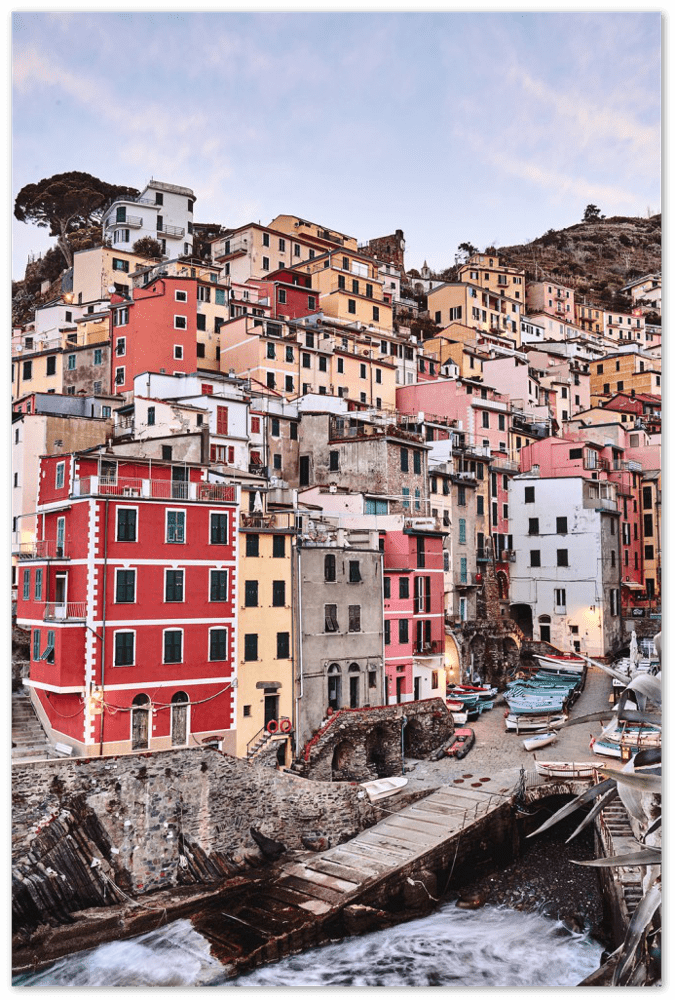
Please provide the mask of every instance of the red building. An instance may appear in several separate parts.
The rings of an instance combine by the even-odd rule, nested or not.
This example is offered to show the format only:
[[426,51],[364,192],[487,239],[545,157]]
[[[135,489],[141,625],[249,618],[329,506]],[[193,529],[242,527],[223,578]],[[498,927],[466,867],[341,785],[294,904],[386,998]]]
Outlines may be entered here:
[[401,530],[388,530],[380,537],[384,544],[384,603],[385,703],[392,704],[439,696],[445,698],[445,678],[443,673],[445,640],[444,607],[443,534],[424,530],[418,518],[405,520],[406,527]]
[[75,755],[95,755],[198,745],[209,740],[234,750],[236,614],[237,487],[206,482],[206,466],[109,457],[98,450],[41,458],[37,504],[37,542],[20,566],[16,621],[31,631],[30,694],[37,713],[52,741],[72,745]]
[[249,279],[249,284],[254,284],[260,288],[260,294],[266,296],[270,304],[272,317],[290,320],[306,316],[318,310],[319,293],[311,288],[311,275],[291,269],[280,269],[270,274],[266,279]]
[[[133,288],[133,299],[124,299],[114,294],[111,299],[112,393],[120,393],[133,390],[133,377],[147,371],[173,374],[194,373],[197,369],[197,333],[198,315],[205,320],[205,316],[198,307],[199,302],[210,301],[212,286],[188,277],[166,276],[157,278],[143,288]],[[226,290],[213,288],[213,295],[218,291],[224,296]],[[208,293],[210,299],[201,298]]]

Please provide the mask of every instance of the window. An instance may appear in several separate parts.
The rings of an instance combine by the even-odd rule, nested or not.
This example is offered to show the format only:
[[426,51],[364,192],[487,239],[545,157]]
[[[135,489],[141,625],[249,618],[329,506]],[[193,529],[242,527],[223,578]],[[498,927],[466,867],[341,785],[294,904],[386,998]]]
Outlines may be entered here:
[[348,610],[349,632],[361,632],[361,607],[358,605],[349,605]]
[[[644,551],[644,556],[645,560],[654,560],[654,546],[650,544],[645,546]],[[637,553],[636,556],[637,559]]]
[[466,506],[466,488],[463,486],[458,486],[458,506]]
[[326,604],[324,607],[324,632],[336,632],[339,630],[337,613],[337,604]]
[[41,634],[39,629],[35,629],[33,633],[33,659],[37,661],[40,659],[40,654]]
[[[46,360],[46,375],[49,376],[56,374],[56,356],[49,356]],[[101,354],[101,350],[94,352],[94,364],[100,364],[101,361],[96,362],[96,354],[98,354],[100,359]]]
[[391,622],[389,619],[385,619],[384,624],[384,644],[388,646],[391,642]]
[[527,487],[526,485],[524,492],[524,503],[535,503],[535,487]]
[[413,453],[413,470],[415,474],[421,474],[421,453],[416,450]]
[[22,377],[24,381],[28,381],[32,379],[32,361],[24,361],[23,366],[23,372]]
[[174,359],[181,360],[183,359],[183,349],[182,345],[174,345]]
[[540,550],[530,550],[530,567],[540,567],[541,565]]
[[269,271],[270,269],[270,264],[269,257],[263,256],[262,259],[262,270],[265,271]]
[[175,292],[175,301],[186,302],[188,301],[187,291],[183,290],[178,290],[178,288]]
[[558,613],[564,613],[566,609],[566,589],[554,589],[554,596],[555,608]]
[[77,359],[75,354],[68,354],[68,362],[67,364],[68,370],[74,370],[76,367],[76,361]]
[[24,569],[23,576],[23,600],[30,600],[30,586],[31,572],[29,568]]
[[459,525],[459,544],[466,544],[466,521],[464,518],[460,518],[458,523]]
[[117,516],[116,541],[136,542],[137,538],[137,510],[134,508],[117,508]]
[[168,630],[164,632],[164,663],[182,663],[182,646],[183,634],[182,630]]
[[258,580],[247,580],[245,583],[245,601],[244,603],[245,607],[258,607]]
[[228,513],[210,513],[210,544],[228,544]]
[[383,591],[385,599],[390,599],[391,595],[391,577],[385,575],[383,582]]
[[399,643],[403,644],[408,643],[409,639],[409,632],[408,628],[409,624],[407,619],[399,619],[398,624],[399,639]]
[[362,379],[366,379],[367,377],[367,366],[361,362],[360,367],[360,378]]
[[557,550],[557,566],[564,567],[568,566],[568,549],[563,549],[561,550]]
[[311,358],[310,354],[303,352],[302,355],[302,367],[307,368],[311,368]]
[[269,233],[263,232],[262,235],[262,245],[266,247],[270,247],[270,238]]
[[228,600],[228,579],[227,570],[210,570],[209,600],[212,602],[223,602]]
[[539,535],[539,518],[529,518],[529,523],[528,534],[533,535]]
[[399,599],[409,599],[409,578],[402,575],[399,579]]
[[567,517],[556,517],[556,532],[566,534],[568,530],[567,523]]
[[182,602],[184,599],[184,570],[167,570],[165,577],[165,602]]
[[135,639],[135,633],[128,631],[119,631],[115,633],[114,656],[114,666],[130,666],[134,665]]
[[362,580],[360,572],[360,562],[355,560],[349,560],[349,583],[361,582]]
[[174,315],[174,329],[187,329],[187,317],[180,315]]
[[128,570],[118,569],[116,573],[115,603],[135,603],[135,590],[136,570]]
[[339,471],[339,451],[329,451],[329,471]]
[[40,567],[36,567],[35,572],[34,595],[35,601],[42,601],[43,581],[43,569]]
[[645,514],[643,519],[644,521],[644,534],[647,538],[653,536],[653,516],[650,514]]
[[488,411],[482,411],[482,428],[490,428],[490,416]]
[[272,607],[285,607],[286,603],[285,594],[285,580],[273,581],[273,592]]
[[336,578],[336,555],[331,553],[326,555],[324,558],[324,578],[326,582],[335,582]]
[[173,510],[167,510],[166,515],[166,543],[185,543],[185,511]]
[[409,466],[408,449],[404,448],[401,448],[400,455],[400,467],[402,472],[409,472]]
[[[62,489],[64,485],[65,467],[65,462],[60,462],[56,464],[55,489]],[[15,481],[14,485],[17,485],[16,478],[16,472],[15,474]]]
[[259,557],[259,534],[247,534],[246,539],[246,557]]
[[356,314],[356,301],[352,299],[348,299],[348,313],[352,314]]

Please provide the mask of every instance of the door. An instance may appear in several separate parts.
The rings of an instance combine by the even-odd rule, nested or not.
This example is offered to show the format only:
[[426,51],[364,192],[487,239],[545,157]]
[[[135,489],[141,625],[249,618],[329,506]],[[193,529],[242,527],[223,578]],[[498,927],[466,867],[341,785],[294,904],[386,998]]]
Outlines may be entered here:
[[279,712],[279,697],[274,693],[269,694],[265,692],[264,701],[264,725],[266,729],[268,724],[271,721],[278,722]]
[[360,674],[357,667],[352,666],[350,669],[349,686],[350,708],[359,708],[359,688]]
[[299,486],[308,486],[310,482],[310,473],[309,456],[301,456],[299,463]]
[[67,574],[62,574],[58,573],[55,578],[55,599],[54,618],[63,618],[67,617]]
[[172,746],[185,746],[187,742],[187,726],[188,704],[188,696],[183,692],[178,692],[172,697],[171,710],[171,740]]
[[542,642],[550,642],[550,625],[540,624],[540,638]]
[[131,734],[132,742],[132,750],[140,750],[148,748],[149,731],[149,700],[147,696],[143,695],[139,695],[133,700],[132,714],[132,730]]
[[64,557],[65,535],[65,518],[60,516],[57,520],[56,556],[58,558]]
[[335,663],[329,668],[328,683],[328,705],[333,711],[337,711],[340,707],[341,699],[341,678],[339,668]]
[[420,683],[421,679],[418,675],[414,679],[414,701],[420,700]]
[[396,677],[396,699],[397,703],[401,703],[403,700],[403,691],[404,677]]
[[186,466],[172,466],[172,499],[188,499],[188,475]]

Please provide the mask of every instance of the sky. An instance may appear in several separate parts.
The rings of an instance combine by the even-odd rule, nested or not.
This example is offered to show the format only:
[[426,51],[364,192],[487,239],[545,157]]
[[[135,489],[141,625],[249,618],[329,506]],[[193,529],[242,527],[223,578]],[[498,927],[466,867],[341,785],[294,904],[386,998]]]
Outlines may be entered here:
[[[441,269],[453,264],[459,243],[469,242],[480,248],[521,243],[580,221],[586,204],[595,203],[605,215],[645,216],[661,210],[661,14],[657,12],[466,13],[352,12],[189,13],[166,11],[140,13],[60,13],[15,11],[12,16],[12,201],[23,186],[54,174],[78,169],[110,182],[142,189],[151,178],[192,188],[196,195],[195,220],[235,227],[255,220],[267,224],[278,214],[294,214],[363,241],[402,229],[406,239],[406,267]],[[42,252],[54,242],[47,231],[12,219],[12,275],[22,278],[28,254]]]

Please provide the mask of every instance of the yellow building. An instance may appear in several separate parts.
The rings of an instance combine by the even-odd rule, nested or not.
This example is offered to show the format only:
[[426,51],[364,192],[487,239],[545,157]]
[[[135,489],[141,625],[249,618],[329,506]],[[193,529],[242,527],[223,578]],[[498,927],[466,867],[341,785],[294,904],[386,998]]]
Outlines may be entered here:
[[380,277],[377,263],[372,259],[341,246],[340,250],[330,250],[300,264],[299,269],[312,275],[312,286],[319,292],[319,305],[326,318],[358,328],[364,326],[374,330],[393,331],[393,309],[390,296],[385,290],[384,280]]
[[574,321],[579,328],[587,332],[595,334],[604,334],[604,310],[599,307],[582,304],[575,302],[575,317]]
[[[432,320],[438,325],[445,327],[456,324],[471,328],[474,332],[478,331],[504,334],[514,341],[516,347],[520,347],[520,321],[524,308],[522,301],[506,296],[506,288],[493,291],[487,284],[483,286],[475,282],[462,281],[454,283],[447,283],[431,290],[428,295],[428,309]],[[479,275],[480,271],[469,271]]]
[[[277,744],[280,763],[289,764],[291,755],[290,737],[285,734],[295,724],[293,677],[295,634],[293,614],[292,548],[295,530],[293,513],[247,513],[242,509],[239,529],[237,599],[237,689],[236,756],[251,756],[273,743]],[[256,495],[243,492],[243,503],[251,509]]]
[[611,396],[618,392],[629,393],[634,390],[636,394],[643,393],[661,396],[661,360],[635,352],[606,355],[602,360],[590,361],[590,378],[591,406],[598,405],[603,398]]
[[270,224],[270,229],[288,234],[306,241],[311,245],[332,244],[344,247],[349,250],[358,251],[357,239],[344,234],[327,228],[292,215],[281,214],[274,218]]
[[650,602],[660,606],[661,598],[661,470],[649,470],[643,475],[642,498],[644,550],[644,577],[647,598]]
[[77,251],[73,256],[73,284],[72,301],[75,306],[109,299],[112,287],[119,294],[130,294],[132,283],[131,275],[139,269],[148,265],[148,258],[134,253],[103,246]]
[[220,333],[220,362],[223,373],[232,371],[238,376],[252,378],[280,395],[290,399],[310,393],[348,397],[364,404],[381,408],[394,408],[396,401],[396,362],[388,356],[382,356],[379,343],[367,342],[363,336],[326,324],[306,326],[282,321],[268,321],[246,315],[237,318],[222,326]]
[[476,348],[476,332],[460,324],[455,324],[437,336],[424,340],[424,347],[426,351],[433,354],[438,360],[442,366],[450,362],[459,368],[459,378],[474,378],[482,380],[483,362],[489,358],[489,353]]
[[469,282],[504,296],[521,305],[521,312],[524,312],[525,296],[525,273],[524,269],[510,267],[500,264],[499,258],[495,255],[477,253],[471,256],[466,264],[462,265],[459,269],[459,282]]

